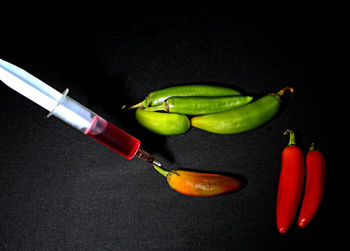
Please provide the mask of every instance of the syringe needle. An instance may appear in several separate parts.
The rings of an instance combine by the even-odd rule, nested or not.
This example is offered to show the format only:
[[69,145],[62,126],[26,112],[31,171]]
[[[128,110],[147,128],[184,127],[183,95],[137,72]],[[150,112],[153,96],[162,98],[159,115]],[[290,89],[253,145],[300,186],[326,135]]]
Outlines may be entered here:
[[145,151],[141,149],[138,149],[137,153],[136,154],[137,157],[146,161],[159,167],[162,167],[161,163],[157,160],[151,155]]

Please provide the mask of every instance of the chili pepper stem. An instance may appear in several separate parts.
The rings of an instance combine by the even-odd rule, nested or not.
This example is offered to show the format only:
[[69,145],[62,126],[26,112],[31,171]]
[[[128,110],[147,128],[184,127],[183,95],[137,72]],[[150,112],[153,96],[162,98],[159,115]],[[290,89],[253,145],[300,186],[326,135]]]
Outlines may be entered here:
[[154,169],[159,172],[159,173],[165,177],[167,177],[169,175],[170,171],[168,171],[158,166],[154,165],[153,164]]
[[165,101],[164,104],[165,105],[153,106],[144,108],[145,111],[151,111],[149,112],[158,111],[164,111],[169,112],[169,106],[168,108]]
[[139,108],[147,107],[148,106],[150,102],[149,103],[149,98],[147,97],[146,99],[139,103],[132,106],[127,109],[129,110]]
[[309,152],[314,151],[315,151],[315,145],[316,144],[312,143],[309,149]]
[[288,146],[295,145],[296,145],[295,136],[294,132],[292,130],[288,129],[284,132],[284,135],[287,135],[289,132],[290,136]]
[[291,87],[286,87],[277,92],[277,95],[282,96],[283,96],[283,95],[287,90],[291,92],[292,94],[294,91],[295,90]]

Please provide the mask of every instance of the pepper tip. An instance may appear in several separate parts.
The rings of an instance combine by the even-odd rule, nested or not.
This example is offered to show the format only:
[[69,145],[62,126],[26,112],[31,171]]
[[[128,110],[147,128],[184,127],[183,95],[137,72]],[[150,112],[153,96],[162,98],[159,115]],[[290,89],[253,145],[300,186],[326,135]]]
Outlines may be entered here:
[[298,225],[301,229],[302,228],[306,226],[306,219],[304,216],[303,218],[299,220]]
[[282,227],[278,229],[280,233],[284,234],[285,233],[288,231],[284,228]]

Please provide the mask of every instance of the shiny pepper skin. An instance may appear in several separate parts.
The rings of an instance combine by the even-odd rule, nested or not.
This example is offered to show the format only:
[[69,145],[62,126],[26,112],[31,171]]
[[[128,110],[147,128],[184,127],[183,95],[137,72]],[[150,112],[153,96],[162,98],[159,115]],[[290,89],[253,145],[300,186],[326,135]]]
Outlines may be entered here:
[[153,112],[145,111],[144,109],[138,108],[136,111],[135,116],[138,123],[148,130],[161,135],[177,135],[182,134],[188,131],[190,127],[190,122],[186,115],[181,114],[169,113]]
[[253,97],[247,96],[235,95],[237,96],[230,96],[208,97],[171,97],[163,101],[161,105],[145,108],[146,111],[163,111],[173,113],[178,113],[188,115],[198,115],[211,114],[225,111],[246,105],[252,101]]
[[206,115],[196,116],[191,119],[191,126],[213,133],[220,134],[234,134],[248,131],[254,129],[263,125],[272,119],[277,113],[280,107],[281,98],[286,91],[294,92],[294,89],[290,87],[286,87],[275,93],[269,94],[251,103],[236,108],[221,112]]
[[298,226],[302,228],[306,226],[314,217],[321,203],[323,193],[326,174],[325,163],[325,159],[323,155],[320,151],[314,149],[314,145],[312,144],[307,155],[306,160],[306,178],[305,191],[300,213],[298,221]]
[[297,212],[299,202],[303,187],[305,172],[304,155],[300,149],[295,143],[295,138],[293,130],[286,130],[285,134],[290,133],[290,138],[288,146],[283,149],[282,155],[281,166],[281,170],[278,188],[277,200],[276,207],[276,212],[277,228],[280,233],[286,233],[289,228],[293,222]]
[[211,97],[228,96],[241,95],[241,93],[233,89],[225,87],[218,86],[204,85],[182,85],[180,86],[174,86],[154,91],[148,94],[146,98],[141,102],[130,107],[128,109],[142,108],[147,107],[161,105],[162,102],[170,97]]
[[232,192],[239,190],[243,185],[241,181],[233,177],[225,175],[219,174],[203,173],[184,170],[179,170],[167,171],[157,166],[153,166],[157,171],[167,178],[167,181],[170,187],[176,191],[185,195],[191,196],[195,196],[206,197],[215,196]]

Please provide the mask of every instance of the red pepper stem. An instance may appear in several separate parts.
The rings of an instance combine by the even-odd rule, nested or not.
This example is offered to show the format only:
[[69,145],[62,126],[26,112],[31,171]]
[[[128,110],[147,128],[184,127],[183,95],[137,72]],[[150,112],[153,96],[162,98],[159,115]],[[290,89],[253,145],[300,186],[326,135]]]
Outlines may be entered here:
[[284,132],[284,135],[287,135],[289,132],[290,136],[288,146],[295,145],[296,145],[295,136],[294,132],[292,130],[288,129]]
[[315,145],[316,144],[312,143],[309,149],[309,152],[314,151],[315,151]]

